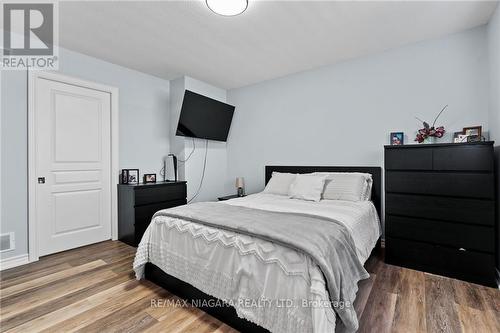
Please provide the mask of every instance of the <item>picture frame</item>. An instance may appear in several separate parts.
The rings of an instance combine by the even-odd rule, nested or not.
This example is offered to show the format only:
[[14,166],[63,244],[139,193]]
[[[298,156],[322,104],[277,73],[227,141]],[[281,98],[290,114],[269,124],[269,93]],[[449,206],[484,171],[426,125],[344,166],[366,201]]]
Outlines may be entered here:
[[128,169],[128,184],[138,184],[139,182],[139,169]]
[[482,126],[473,126],[471,127],[464,127],[463,130],[462,134],[468,136],[478,136],[481,140],[482,134]]
[[139,169],[122,169],[122,177],[121,175],[122,184],[138,184],[139,182]]
[[456,131],[458,132],[454,132],[453,137],[453,142],[456,143],[460,143],[467,142],[467,136],[463,134],[463,131]]
[[480,142],[481,140],[481,136],[475,135],[468,135],[467,138],[467,142]]
[[468,136],[463,134],[459,134],[456,142],[459,143],[464,143],[468,142]]
[[391,133],[390,134],[390,145],[404,145],[404,132],[393,132]]
[[123,184],[128,184],[128,170],[126,169],[122,169],[120,183]]
[[144,174],[143,177],[143,183],[156,183],[156,174]]

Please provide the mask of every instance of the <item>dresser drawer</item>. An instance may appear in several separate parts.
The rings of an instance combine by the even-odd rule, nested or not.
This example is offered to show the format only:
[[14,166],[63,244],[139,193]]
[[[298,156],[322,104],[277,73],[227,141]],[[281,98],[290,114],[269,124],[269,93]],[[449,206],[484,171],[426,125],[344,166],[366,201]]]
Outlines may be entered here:
[[178,206],[186,204],[186,199],[181,199],[179,200],[175,200],[164,202],[140,206],[135,208],[135,224],[136,228],[139,226],[143,226],[147,227],[151,221],[151,219],[155,213],[161,210]]
[[388,237],[386,239],[386,259],[388,263],[405,266],[438,274],[442,274],[454,277],[491,285],[495,284],[495,270],[494,255],[471,251],[462,251],[455,249],[442,246]]
[[386,212],[390,215],[425,218],[455,222],[459,222],[489,226],[493,226],[495,216],[494,201],[490,200],[467,199],[457,198],[439,197],[401,194],[386,193]]
[[153,215],[158,211],[164,209],[186,204],[186,182],[162,182],[147,184],[118,184],[118,235],[120,240],[132,246],[137,246],[150,223]]
[[432,148],[418,147],[420,148],[391,148],[385,149],[385,170],[432,170]]
[[490,227],[460,224],[424,219],[411,218],[387,215],[386,220],[386,235],[389,237],[395,237],[449,246],[457,249],[462,248],[468,250],[475,250],[494,253],[494,228]]
[[475,198],[494,199],[494,177],[493,173],[449,173],[427,172],[386,171],[386,191],[391,192],[448,196]]
[[186,199],[186,188],[185,184],[171,184],[173,185],[161,186],[155,186],[140,188],[135,188],[135,206],[174,200],[182,199]]
[[433,170],[476,171],[492,171],[494,167],[493,150],[492,146],[473,145],[469,146],[445,147],[438,147],[434,148],[433,157]]

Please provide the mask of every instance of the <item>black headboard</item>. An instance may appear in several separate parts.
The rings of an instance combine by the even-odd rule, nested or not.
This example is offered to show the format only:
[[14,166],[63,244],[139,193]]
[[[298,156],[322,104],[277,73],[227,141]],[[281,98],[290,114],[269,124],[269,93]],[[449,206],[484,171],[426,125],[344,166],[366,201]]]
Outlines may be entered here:
[[371,173],[373,181],[371,198],[381,218],[381,192],[382,188],[381,169],[380,167],[372,167],[330,166],[265,166],[265,183],[267,184],[272,175],[272,171],[290,173],[297,173],[328,172],[354,172]]

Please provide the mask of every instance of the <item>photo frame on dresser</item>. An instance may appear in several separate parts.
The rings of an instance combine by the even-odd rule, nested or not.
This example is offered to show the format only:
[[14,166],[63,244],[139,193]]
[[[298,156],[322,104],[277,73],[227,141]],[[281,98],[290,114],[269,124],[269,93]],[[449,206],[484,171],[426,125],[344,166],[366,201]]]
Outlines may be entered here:
[[482,126],[474,126],[470,127],[464,127],[463,129],[463,133],[462,133],[466,138],[467,139],[463,142],[478,142],[482,140]]
[[458,132],[454,132],[453,137],[453,143],[458,143],[467,142],[467,136],[465,135],[463,135],[463,131],[456,131]]
[[147,184],[150,183],[156,183],[156,174],[144,174],[143,177],[143,183]]
[[482,135],[482,126],[475,126],[471,127],[465,127],[463,128],[463,132],[462,134],[469,136],[477,136],[481,137]]
[[390,133],[390,144],[393,145],[404,145],[404,132],[394,132]]
[[139,169],[122,169],[121,178],[121,183],[124,184],[138,184],[139,182]]

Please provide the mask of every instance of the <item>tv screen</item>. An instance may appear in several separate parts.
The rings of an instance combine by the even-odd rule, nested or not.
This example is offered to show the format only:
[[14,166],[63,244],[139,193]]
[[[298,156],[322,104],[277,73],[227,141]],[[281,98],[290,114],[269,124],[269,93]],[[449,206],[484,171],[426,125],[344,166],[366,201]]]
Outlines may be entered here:
[[235,107],[230,105],[199,94],[186,90],[184,96],[179,120],[176,135],[190,137],[207,139],[221,141],[226,141],[231,123]]

